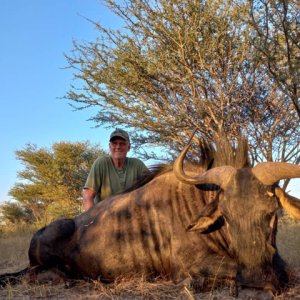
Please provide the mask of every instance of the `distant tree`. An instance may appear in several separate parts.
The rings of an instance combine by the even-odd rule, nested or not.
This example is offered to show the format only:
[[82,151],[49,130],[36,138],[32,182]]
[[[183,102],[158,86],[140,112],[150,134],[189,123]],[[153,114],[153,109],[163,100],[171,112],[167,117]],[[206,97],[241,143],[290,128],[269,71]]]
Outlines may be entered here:
[[31,211],[27,209],[24,209],[20,203],[16,202],[4,202],[4,203],[0,205],[1,217],[1,221],[5,221],[5,224],[15,224],[23,222],[27,223],[31,223],[33,221]]
[[24,164],[25,169],[18,172],[18,176],[22,181],[15,184],[9,193],[24,209],[30,210],[36,223],[46,223],[58,217],[68,217],[73,216],[79,213],[81,209],[81,191],[92,163],[97,157],[105,154],[104,150],[98,150],[96,146],[92,146],[87,142],[78,143],[58,142],[52,145],[51,149],[39,148],[35,145],[30,144],[25,147],[25,149],[16,151],[16,157]]
[[[229,136],[234,137],[242,133],[250,137],[254,159],[270,159],[270,151],[277,151],[278,142],[277,133],[282,137],[288,132],[284,147],[280,151],[295,149],[294,142],[297,138],[298,124],[295,120],[294,108],[288,106],[276,80],[270,75],[255,49],[252,40],[255,31],[247,19],[251,6],[247,1],[216,0],[210,1],[184,0],[165,1],[157,0],[122,1],[106,0],[107,5],[124,21],[124,28],[120,30],[111,30],[98,23],[94,23],[99,31],[99,37],[95,42],[85,43],[74,43],[74,51],[67,57],[69,66],[75,70],[75,78],[79,79],[81,86],[73,87],[67,96],[79,108],[94,106],[97,110],[94,120],[97,124],[122,125],[132,128],[133,146],[142,151],[145,144],[164,146],[170,151],[164,151],[174,157],[186,143],[188,137],[193,128],[198,128],[194,142],[203,137],[211,139],[220,132],[224,131]],[[267,137],[265,132],[272,123],[272,134],[266,143],[260,139]],[[281,126],[285,121],[287,107],[289,111],[290,126]],[[278,105],[283,101],[285,105]],[[274,114],[276,108],[279,113]],[[275,158],[282,159],[282,155]],[[257,150],[256,145],[261,145]]]

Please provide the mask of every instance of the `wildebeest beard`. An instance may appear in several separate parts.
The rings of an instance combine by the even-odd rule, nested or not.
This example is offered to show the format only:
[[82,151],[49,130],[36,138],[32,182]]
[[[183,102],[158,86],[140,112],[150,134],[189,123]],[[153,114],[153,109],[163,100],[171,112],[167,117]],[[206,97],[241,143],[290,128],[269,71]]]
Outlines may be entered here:
[[[227,141],[210,145],[206,143],[200,147],[201,165],[187,164],[183,167],[183,161],[188,148],[183,151],[173,165],[159,167],[132,189],[102,201],[86,212],[72,219],[57,220],[36,233],[33,238],[29,250],[31,266],[60,267],[79,278],[88,277],[105,281],[137,272],[146,276],[161,275],[177,282],[190,278],[196,280],[203,275],[223,279],[231,279],[241,286],[276,289],[286,282],[285,266],[277,251],[275,238],[277,221],[276,212],[281,206],[297,215],[299,208],[288,196],[272,185],[281,178],[300,177],[300,167],[287,164],[261,165],[251,168],[247,153],[247,145],[245,140],[233,144]],[[272,171],[274,165],[277,172]],[[265,175],[264,168],[268,170]]]

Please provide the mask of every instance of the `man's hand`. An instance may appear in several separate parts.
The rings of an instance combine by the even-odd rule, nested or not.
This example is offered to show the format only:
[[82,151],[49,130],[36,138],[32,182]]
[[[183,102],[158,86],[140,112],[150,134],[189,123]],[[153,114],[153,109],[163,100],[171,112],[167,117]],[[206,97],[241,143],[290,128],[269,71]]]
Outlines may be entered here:
[[96,192],[94,190],[86,188],[84,188],[82,192],[83,200],[83,205],[84,211],[86,211],[90,209],[94,204],[94,197],[96,196]]

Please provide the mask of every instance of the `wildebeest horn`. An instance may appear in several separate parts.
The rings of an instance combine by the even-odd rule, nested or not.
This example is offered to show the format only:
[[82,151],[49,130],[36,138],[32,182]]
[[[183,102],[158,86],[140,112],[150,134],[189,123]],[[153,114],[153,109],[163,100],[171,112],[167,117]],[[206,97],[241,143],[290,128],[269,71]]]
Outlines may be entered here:
[[277,162],[266,162],[262,163],[258,163],[252,170],[253,173],[257,179],[261,181],[264,185],[271,185],[280,180],[283,179],[299,178],[300,176],[300,165],[290,164],[291,163]]
[[236,172],[236,168],[229,166],[217,167],[210,170],[200,175],[196,176],[190,176],[186,174],[183,169],[183,162],[186,154],[190,146],[190,141],[187,146],[183,150],[176,160],[174,164],[173,169],[174,173],[178,180],[185,183],[190,184],[202,184],[207,183],[219,185],[222,188],[224,188],[233,174]]

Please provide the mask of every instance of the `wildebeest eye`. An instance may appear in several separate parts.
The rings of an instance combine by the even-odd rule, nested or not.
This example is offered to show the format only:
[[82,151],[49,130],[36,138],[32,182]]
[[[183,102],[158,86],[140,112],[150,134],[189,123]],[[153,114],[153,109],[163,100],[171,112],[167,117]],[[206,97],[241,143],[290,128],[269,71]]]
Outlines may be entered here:
[[201,190],[206,191],[219,191],[220,187],[218,185],[212,184],[197,184],[196,187]]

